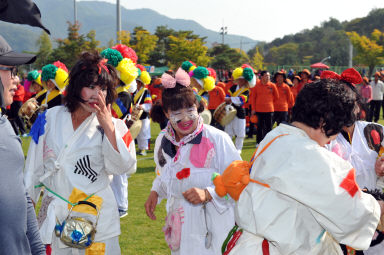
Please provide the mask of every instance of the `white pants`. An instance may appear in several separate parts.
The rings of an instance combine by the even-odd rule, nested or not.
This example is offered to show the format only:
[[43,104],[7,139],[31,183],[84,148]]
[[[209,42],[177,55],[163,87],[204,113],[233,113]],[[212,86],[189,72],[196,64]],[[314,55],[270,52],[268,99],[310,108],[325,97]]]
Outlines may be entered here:
[[113,175],[113,179],[110,185],[113,191],[117,204],[118,208],[121,210],[127,211],[128,209],[128,177],[125,173],[121,175]]
[[148,150],[148,139],[152,138],[151,137],[150,124],[150,120],[147,118],[142,120],[142,127],[139,134],[136,139],[137,139],[138,147],[139,150]]
[[235,116],[235,117],[229,124],[225,126],[225,131],[231,138],[234,136],[236,136],[235,142],[235,146],[237,150],[241,153],[245,136],[246,122],[246,120],[244,119],[239,119],[239,118]]
[[[119,237],[117,236],[115,237],[109,238],[109,239],[94,243],[89,249],[97,248],[96,247],[98,242],[99,243],[104,243],[105,245],[105,252],[103,253],[100,252],[94,253],[87,251],[91,253],[88,254],[109,255],[120,255],[121,253],[120,247],[119,244]],[[85,253],[87,249],[80,249],[68,247],[66,248],[59,248],[59,242],[61,242],[61,240],[55,236],[54,232],[53,235],[51,247],[52,249],[52,255],[85,255]]]

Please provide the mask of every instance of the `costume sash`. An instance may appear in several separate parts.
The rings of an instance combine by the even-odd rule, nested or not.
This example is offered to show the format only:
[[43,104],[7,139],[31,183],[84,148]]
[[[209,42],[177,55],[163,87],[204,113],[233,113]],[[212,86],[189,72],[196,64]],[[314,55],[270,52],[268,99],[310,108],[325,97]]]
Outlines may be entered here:
[[250,89],[245,87],[240,89],[239,89],[232,94],[230,91],[231,95],[231,96],[236,97],[240,95]]
[[48,93],[47,91],[47,95],[46,97],[42,102],[41,104],[43,105],[46,104],[56,97],[60,94],[62,93],[58,90],[56,89]]
[[48,91],[45,89],[44,89],[42,90],[36,94],[35,98],[36,100],[45,93]]
[[133,104],[141,103],[139,101],[140,98],[141,100],[141,95],[145,92],[146,88],[144,87],[140,89],[135,95],[133,100]]

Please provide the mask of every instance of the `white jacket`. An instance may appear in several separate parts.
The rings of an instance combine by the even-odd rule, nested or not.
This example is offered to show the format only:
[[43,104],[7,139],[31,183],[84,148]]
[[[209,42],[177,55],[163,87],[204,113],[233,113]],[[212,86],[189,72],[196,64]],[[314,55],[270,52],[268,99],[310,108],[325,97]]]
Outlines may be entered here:
[[318,143],[308,137],[306,133],[295,127],[281,124],[266,136],[259,147],[259,151],[274,138],[282,134],[288,134],[277,139],[257,158],[252,167],[250,178],[270,185],[270,189],[255,183],[249,183],[242,193],[235,209],[237,224],[245,230],[230,254],[262,254],[262,243],[264,238],[269,241],[270,255],[304,255],[343,254],[340,248],[339,242],[357,249],[368,249],[380,217],[380,207],[377,201],[371,196],[362,192],[356,184],[352,165],[335,154],[318,145]]
[[[95,240],[100,241],[119,235],[120,229],[118,210],[114,196],[110,186],[110,175],[127,173],[132,174],[136,169],[135,143],[129,137],[128,130],[121,120],[112,118],[115,128],[116,139],[119,152],[114,149],[105,134],[93,112],[74,132],[70,114],[64,106],[58,106],[50,109],[38,117],[31,131],[32,138],[28,153],[25,170],[25,182],[27,190],[35,202],[39,199],[40,189],[34,186],[42,183],[47,187],[66,199],[72,194],[75,188],[89,195],[94,193],[94,197],[100,197],[102,202]],[[46,215],[39,215],[41,222],[40,234],[44,243],[49,244],[54,230],[56,217],[61,223],[68,214],[68,203],[49,192],[45,191],[44,197],[48,196],[52,201],[46,204],[42,203]]]

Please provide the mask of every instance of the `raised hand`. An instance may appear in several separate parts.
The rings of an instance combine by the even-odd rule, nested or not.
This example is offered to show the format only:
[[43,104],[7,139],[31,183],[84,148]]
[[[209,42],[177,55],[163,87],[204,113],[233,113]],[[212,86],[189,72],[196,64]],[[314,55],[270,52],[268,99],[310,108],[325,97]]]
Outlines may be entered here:
[[104,130],[104,133],[107,137],[109,141],[116,151],[118,151],[116,139],[115,134],[115,128],[112,121],[111,106],[111,104],[106,105],[106,101],[103,93],[100,89],[98,92],[98,103],[93,106],[96,110],[96,116],[101,126]]

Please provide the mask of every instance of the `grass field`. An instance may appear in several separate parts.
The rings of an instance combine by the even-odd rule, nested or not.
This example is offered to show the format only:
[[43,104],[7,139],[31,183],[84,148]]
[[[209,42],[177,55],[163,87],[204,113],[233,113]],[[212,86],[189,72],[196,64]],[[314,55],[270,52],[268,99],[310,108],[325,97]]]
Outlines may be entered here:
[[[155,177],[155,164],[153,158],[153,150],[156,137],[160,130],[159,125],[152,123],[151,128],[152,139],[151,140],[151,147],[146,156],[137,155],[138,165],[137,172],[129,178],[129,205],[128,216],[121,219],[121,229],[120,244],[123,255],[147,255],[151,254],[156,255],[170,254],[169,250],[164,240],[164,236],[162,230],[164,223],[164,219],[166,215],[165,210],[165,201],[156,207],[156,212],[157,220],[153,221],[146,216],[144,205]],[[244,160],[250,160],[255,148],[255,139],[245,139],[242,156]],[[26,156],[30,141],[30,137],[23,139],[23,151]]]

